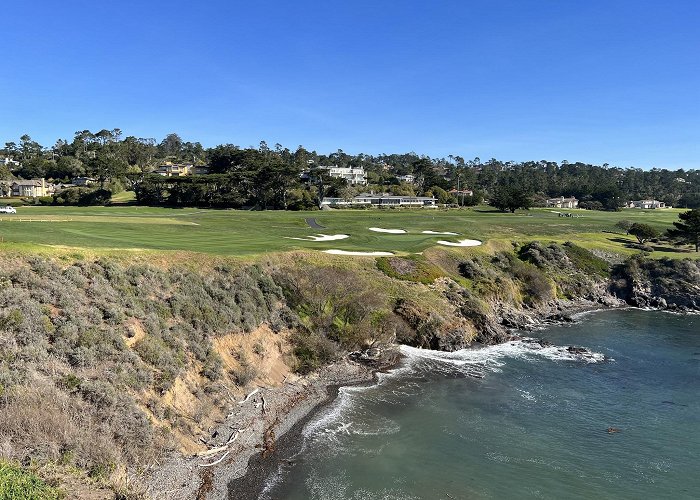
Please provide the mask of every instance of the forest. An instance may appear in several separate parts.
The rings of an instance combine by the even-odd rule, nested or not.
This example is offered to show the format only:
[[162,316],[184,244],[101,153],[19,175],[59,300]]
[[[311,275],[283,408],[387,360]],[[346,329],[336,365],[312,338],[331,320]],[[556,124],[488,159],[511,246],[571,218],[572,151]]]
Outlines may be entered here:
[[[434,195],[441,204],[476,205],[487,199],[497,208],[500,200],[518,199],[519,208],[542,205],[547,197],[574,196],[581,201],[581,209],[616,210],[632,199],[656,199],[672,206],[684,208],[700,208],[700,170],[645,169],[578,162],[537,160],[518,162],[476,158],[468,160],[458,155],[436,158],[414,152],[383,154],[349,154],[340,149],[326,155],[300,146],[293,150],[276,143],[272,148],[264,140],[257,146],[220,145],[206,149],[200,142],[185,141],[175,132],[160,140],[124,135],[119,128],[95,132],[85,130],[76,132],[71,140],[60,139],[52,146],[41,145],[25,134],[16,141],[6,142],[0,153],[0,180],[45,178],[59,184],[84,175],[97,180],[92,192],[78,189],[42,201],[47,204],[108,204],[109,196],[125,189],[136,191],[137,203],[148,205],[302,210],[316,208],[323,196],[351,197],[362,191],[386,192],[397,195]],[[210,173],[178,178],[164,178],[151,172],[165,162],[207,166]],[[320,166],[362,167],[367,173],[368,186],[348,186],[345,181],[330,177]],[[472,196],[456,196],[448,191],[456,189],[474,191]],[[414,174],[414,183],[401,182],[397,176]]]

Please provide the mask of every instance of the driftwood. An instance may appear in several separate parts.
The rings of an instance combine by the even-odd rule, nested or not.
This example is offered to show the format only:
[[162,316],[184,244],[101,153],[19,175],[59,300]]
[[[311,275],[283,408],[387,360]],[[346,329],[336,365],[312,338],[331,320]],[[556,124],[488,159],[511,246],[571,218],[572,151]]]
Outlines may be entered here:
[[245,403],[254,395],[261,389],[257,388],[251,392],[246,396],[244,400],[241,401],[237,404],[241,405]]
[[228,456],[231,451],[232,450],[228,450],[217,460],[213,462],[209,463],[201,464],[197,464],[201,467],[210,467],[216,465],[220,463]]
[[[212,448],[206,451],[198,453],[196,456],[199,457],[205,457],[209,456],[214,455],[223,451],[226,451],[232,443],[236,441],[242,431],[241,430],[237,430],[230,436],[228,440],[224,445]],[[200,466],[208,466],[204,465],[200,464]]]

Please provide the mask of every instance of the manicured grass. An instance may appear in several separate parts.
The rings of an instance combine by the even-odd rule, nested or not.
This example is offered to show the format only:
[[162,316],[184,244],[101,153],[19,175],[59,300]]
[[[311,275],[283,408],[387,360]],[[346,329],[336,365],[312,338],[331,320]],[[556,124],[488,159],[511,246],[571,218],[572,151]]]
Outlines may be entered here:
[[[615,229],[615,223],[622,219],[648,223],[664,231],[676,220],[679,210],[646,211],[630,209],[618,212],[567,211],[581,215],[577,218],[560,217],[548,209],[538,209],[516,214],[501,213],[486,207],[458,210],[346,210],[303,212],[173,209],[132,206],[102,207],[36,207],[19,207],[17,215],[0,215],[0,239],[4,250],[17,249],[83,248],[107,252],[123,249],[188,251],[222,255],[242,256],[301,249],[332,249],[371,251],[392,251],[400,254],[417,253],[436,245],[436,240],[478,239],[494,245],[535,240],[564,242],[570,240],[584,247],[630,254],[638,251],[625,246],[635,240]],[[348,239],[326,242],[307,242],[287,238],[318,234],[349,234]],[[657,245],[658,249],[652,256],[682,257],[696,254],[683,252],[668,245]],[[368,227],[378,227],[407,230],[408,234],[393,234],[370,232]],[[423,230],[459,232],[460,236],[421,235]],[[314,217],[325,229],[311,229],[305,222],[306,217]]]

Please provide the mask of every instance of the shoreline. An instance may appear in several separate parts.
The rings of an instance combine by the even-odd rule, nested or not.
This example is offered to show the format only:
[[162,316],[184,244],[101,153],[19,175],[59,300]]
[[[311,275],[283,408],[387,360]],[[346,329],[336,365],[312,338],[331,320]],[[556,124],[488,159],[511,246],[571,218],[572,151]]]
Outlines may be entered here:
[[[268,480],[286,464],[294,462],[294,457],[303,450],[303,430],[309,422],[325,408],[332,404],[338,397],[342,387],[366,386],[378,383],[378,373],[389,371],[400,366],[401,358],[393,364],[385,367],[370,369],[371,377],[366,380],[351,380],[339,383],[330,383],[325,386],[326,397],[318,401],[301,416],[292,422],[288,422],[288,429],[276,439],[274,449],[267,457],[262,453],[256,453],[251,455],[245,467],[243,474],[236,477],[230,477],[227,483],[227,499],[258,499],[268,485]],[[615,310],[623,307],[616,305],[607,305],[589,301],[568,304],[560,309],[557,319],[551,316],[537,319],[534,328],[538,329],[558,324],[563,325],[572,323],[588,314],[602,311]],[[512,328],[512,332],[526,333],[528,329]]]

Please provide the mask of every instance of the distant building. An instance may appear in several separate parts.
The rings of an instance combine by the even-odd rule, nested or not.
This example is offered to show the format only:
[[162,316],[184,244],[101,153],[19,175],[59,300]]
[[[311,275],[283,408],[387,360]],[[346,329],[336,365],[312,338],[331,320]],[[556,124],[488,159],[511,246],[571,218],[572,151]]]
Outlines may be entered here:
[[81,187],[93,185],[97,183],[97,179],[88,177],[77,177],[73,179],[72,179],[71,183],[75,186],[81,186]]
[[375,195],[373,194],[364,193],[350,199],[338,198],[324,197],[320,206],[338,207],[357,206],[386,207],[396,206],[413,207],[436,207],[436,198],[432,197],[404,196],[394,196],[386,194]]
[[330,177],[345,179],[349,184],[358,185],[367,185],[367,177],[364,168],[347,167],[329,166],[319,166],[319,168],[327,170]]
[[13,159],[9,157],[5,157],[0,160],[0,164],[1,163],[6,166],[11,170],[15,168],[20,166],[20,162]]
[[192,170],[194,175],[204,175],[209,174],[210,170],[208,166],[199,165],[201,166],[194,166]]
[[22,180],[14,181],[10,184],[11,191],[11,197],[42,197],[50,194],[50,190],[46,183],[45,179]]
[[649,209],[654,209],[667,208],[664,202],[656,200],[638,200],[636,201],[630,201],[627,205],[628,208]]
[[455,189],[451,189],[448,193],[456,197],[467,196],[473,196],[473,190],[466,189],[460,190]]
[[397,178],[399,181],[404,182],[411,184],[415,183],[415,176],[412,174],[406,174],[404,175],[398,175]]
[[546,206],[556,208],[571,209],[578,208],[579,200],[574,197],[567,198],[563,196],[559,196],[561,197],[546,199]]
[[193,169],[193,165],[189,164],[175,164],[168,162],[164,164],[157,167],[153,172],[154,173],[166,177],[180,177],[187,176],[191,174]]

